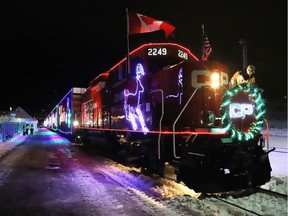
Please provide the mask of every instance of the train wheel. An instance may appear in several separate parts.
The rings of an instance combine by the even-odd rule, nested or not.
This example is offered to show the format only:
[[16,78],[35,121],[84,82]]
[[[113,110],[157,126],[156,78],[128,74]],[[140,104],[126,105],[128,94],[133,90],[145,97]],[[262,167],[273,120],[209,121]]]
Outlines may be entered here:
[[271,177],[271,171],[272,171],[268,157],[268,154],[267,154],[260,157],[259,156],[258,162],[254,164],[254,166],[251,171],[252,185],[254,186],[258,186],[264,184],[269,181],[270,181]]
[[158,175],[162,177],[164,177],[164,169],[165,169],[164,164],[160,159],[159,161],[158,156],[156,152],[150,151],[146,151],[148,152],[144,155],[143,162],[143,170],[145,170],[145,172],[150,172],[151,174],[153,173]]

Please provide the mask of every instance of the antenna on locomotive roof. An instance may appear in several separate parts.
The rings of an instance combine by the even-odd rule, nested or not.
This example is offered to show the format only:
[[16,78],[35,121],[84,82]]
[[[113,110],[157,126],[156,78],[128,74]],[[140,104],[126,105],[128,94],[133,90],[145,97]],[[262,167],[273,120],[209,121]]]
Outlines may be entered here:
[[243,62],[243,70],[247,67],[248,63],[247,52],[247,44],[245,40],[244,39],[240,39],[240,40],[239,42],[242,47]]

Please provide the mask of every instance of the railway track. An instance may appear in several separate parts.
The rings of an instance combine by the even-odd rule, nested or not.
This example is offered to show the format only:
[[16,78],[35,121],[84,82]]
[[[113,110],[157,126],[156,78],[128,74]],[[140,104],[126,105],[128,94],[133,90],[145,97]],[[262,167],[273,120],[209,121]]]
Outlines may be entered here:
[[[260,216],[264,214],[254,209],[249,208],[249,206],[241,206],[238,201],[239,198],[244,197],[246,198],[244,199],[250,199],[251,197],[251,201],[252,203],[255,196],[260,196],[264,194],[268,197],[272,196],[275,199],[279,199],[279,203],[281,201],[287,202],[287,199],[288,195],[265,189],[258,187],[255,188],[251,188],[246,190],[244,190],[239,194],[243,194],[241,195],[240,196],[237,192],[235,196],[234,197],[231,193],[225,194],[203,194],[202,198],[206,199],[205,198],[215,199],[219,201],[235,208],[237,208],[241,211],[245,212],[252,215],[258,215]],[[233,199],[227,199],[229,195],[233,197]]]
[[223,198],[217,197],[211,197],[213,198],[219,200],[217,201],[223,202],[229,205],[239,209],[242,211],[249,213],[253,215],[261,216],[262,214],[257,213],[257,212],[246,208],[232,202],[228,201]]
[[282,198],[286,200],[287,201],[288,194],[287,196],[287,194],[283,194],[278,192],[272,191],[258,187],[255,189],[257,192],[258,193],[262,193],[266,194],[270,196],[274,196],[276,198]]

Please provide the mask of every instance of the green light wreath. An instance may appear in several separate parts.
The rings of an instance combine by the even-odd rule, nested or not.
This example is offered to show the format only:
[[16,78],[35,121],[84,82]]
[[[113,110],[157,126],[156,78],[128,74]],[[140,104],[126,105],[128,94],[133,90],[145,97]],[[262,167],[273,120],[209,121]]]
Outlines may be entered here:
[[[262,90],[256,87],[252,84],[240,84],[227,90],[222,99],[222,102],[220,110],[222,118],[221,122],[226,131],[230,134],[232,139],[240,141],[248,141],[254,138],[259,133],[263,126],[266,110],[264,101],[262,97]],[[234,96],[242,92],[247,92],[249,99],[254,103],[256,111],[255,121],[250,125],[250,129],[246,132],[244,132],[236,128],[233,124],[232,120],[229,115],[229,107]]]

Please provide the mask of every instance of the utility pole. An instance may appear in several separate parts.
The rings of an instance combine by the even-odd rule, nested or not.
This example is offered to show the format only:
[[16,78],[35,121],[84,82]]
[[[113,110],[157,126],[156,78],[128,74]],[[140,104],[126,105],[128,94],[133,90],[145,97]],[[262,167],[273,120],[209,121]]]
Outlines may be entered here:
[[244,39],[240,39],[240,40],[239,42],[242,47],[243,62],[243,70],[248,66],[247,53],[247,45],[245,40]]

